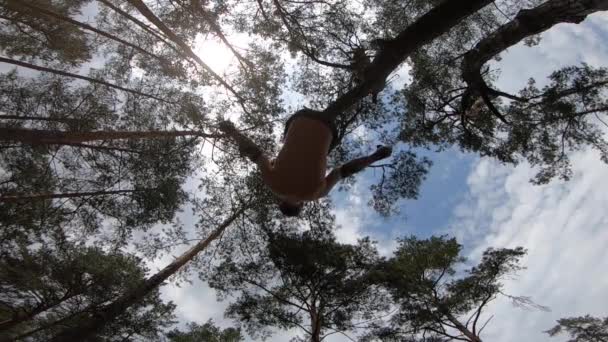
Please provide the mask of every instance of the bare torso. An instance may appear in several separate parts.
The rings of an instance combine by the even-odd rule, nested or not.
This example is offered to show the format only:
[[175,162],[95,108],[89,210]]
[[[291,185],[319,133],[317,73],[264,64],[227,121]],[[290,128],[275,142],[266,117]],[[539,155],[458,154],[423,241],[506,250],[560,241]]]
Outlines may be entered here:
[[325,189],[326,185],[325,179],[327,163],[327,154],[333,137],[330,129],[323,123],[317,120],[305,117],[294,118],[286,134],[284,145],[274,162],[272,169],[264,177],[267,184],[276,195],[285,199],[297,201],[308,201],[318,199]]

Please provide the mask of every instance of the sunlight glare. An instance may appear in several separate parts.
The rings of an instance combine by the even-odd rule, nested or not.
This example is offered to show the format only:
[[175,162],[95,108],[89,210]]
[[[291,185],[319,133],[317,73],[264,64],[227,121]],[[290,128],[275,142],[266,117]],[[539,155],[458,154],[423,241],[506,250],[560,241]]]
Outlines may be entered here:
[[236,58],[227,46],[218,40],[203,36],[199,36],[196,40],[193,50],[213,71],[221,75],[225,73],[230,66],[236,61]]

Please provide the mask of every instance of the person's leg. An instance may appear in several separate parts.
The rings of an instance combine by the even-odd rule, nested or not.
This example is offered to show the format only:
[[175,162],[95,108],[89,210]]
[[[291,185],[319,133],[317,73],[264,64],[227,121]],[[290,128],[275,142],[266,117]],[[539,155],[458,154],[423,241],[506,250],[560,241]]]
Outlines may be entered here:
[[343,165],[332,170],[325,179],[325,186],[322,192],[319,193],[319,197],[325,197],[340,180],[353,175],[361,171],[375,162],[389,157],[392,153],[392,148],[384,146],[378,146],[377,151],[368,156],[355,159]]
[[392,148],[385,146],[378,146],[378,149],[372,154],[368,156],[363,157],[352,160],[345,164],[340,167],[341,173],[342,178],[348,177],[352,175],[361,171],[375,162],[384,159],[388,157],[392,154]]

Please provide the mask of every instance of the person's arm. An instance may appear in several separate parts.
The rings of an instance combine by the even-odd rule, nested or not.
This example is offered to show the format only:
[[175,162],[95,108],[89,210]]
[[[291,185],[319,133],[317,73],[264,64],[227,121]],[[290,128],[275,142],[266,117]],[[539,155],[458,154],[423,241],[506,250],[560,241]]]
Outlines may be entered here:
[[341,166],[332,170],[325,180],[325,188],[320,197],[326,196],[339,181],[361,171],[375,162],[389,157],[392,153],[392,148],[384,146],[379,146],[376,152],[368,156],[352,160]]
[[259,147],[250,139],[237,130],[233,124],[229,121],[224,121],[219,124],[219,129],[227,135],[234,139],[238,146],[240,153],[245,156],[256,164],[262,173],[262,177],[266,183],[268,183],[272,168],[271,162]]
[[229,121],[222,121],[218,126],[221,131],[233,139],[237,144],[239,150],[241,154],[257,164],[259,159],[263,159],[263,151],[250,139],[237,130],[235,126]]

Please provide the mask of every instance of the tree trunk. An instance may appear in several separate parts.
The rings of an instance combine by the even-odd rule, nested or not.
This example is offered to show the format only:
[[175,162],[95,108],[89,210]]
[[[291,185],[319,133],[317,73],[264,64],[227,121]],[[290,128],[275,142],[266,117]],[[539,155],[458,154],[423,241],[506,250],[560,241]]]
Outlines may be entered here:
[[484,85],[480,70],[485,63],[501,52],[530,36],[541,33],[560,23],[581,23],[589,14],[608,9],[608,0],[550,0],[537,7],[529,10],[521,10],[513,20],[497,29],[494,33],[482,40],[464,56],[462,67],[462,76],[469,87],[479,90]]
[[153,36],[160,41],[164,43],[176,52],[180,53],[176,48],[164,39],[160,34],[138,19],[134,17],[128,13],[124,11],[107,0],[97,0],[101,3],[132,22]]
[[22,341],[26,338],[36,333],[56,326],[61,324],[66,321],[76,316],[84,313],[88,311],[91,307],[84,310],[71,313],[57,320],[41,325],[34,329],[30,330],[15,337],[13,337],[11,341]]
[[144,191],[146,190],[115,190],[113,191],[104,191],[86,192],[64,193],[44,193],[28,195],[4,195],[0,196],[0,202],[6,202],[11,203],[25,201],[34,201],[51,199],[70,198],[84,197],[93,196],[114,195],[130,193]]
[[374,60],[366,75],[367,80],[338,98],[325,109],[324,113],[333,118],[337,117],[369,93],[380,82],[384,82],[393,71],[413,52],[448,31],[462,20],[487,5],[493,2],[493,0],[447,0],[432,9],[403,31],[395,38],[386,42]]
[[319,313],[316,312],[317,309],[314,303],[313,303],[310,314],[311,322],[311,342],[321,342],[321,327]]
[[456,318],[450,313],[447,311],[443,311],[443,313],[448,319],[457,329],[459,331],[471,342],[482,342],[482,340],[475,334],[471,331]]
[[81,132],[69,132],[45,130],[38,130],[15,128],[8,128],[0,127],[0,141],[11,141],[37,145],[50,144],[67,145],[93,141],[130,139],[153,139],[192,136],[211,138],[215,138],[220,137],[217,135],[207,134],[197,131],[137,131],[133,132],[127,131],[103,131]]
[[84,341],[99,330],[125,312],[130,306],[139,301],[171,276],[203,250],[213,241],[219,237],[230,225],[234,221],[249,207],[245,205],[222,223],[204,240],[202,240],[156,274],[145,280],[141,284],[131,291],[126,293],[108,305],[90,318],[84,321],[77,327],[65,330],[54,337],[49,341],[55,342],[76,341]]
[[191,58],[223,86],[227,89],[242,103],[244,102],[238,92],[219,75],[215,72],[201,59],[193,51],[187,44],[158,18],[147,6],[142,0],[127,0],[127,2],[137,9],[145,18],[153,24],[164,34],[180,48],[183,55],[186,59]]
[[32,319],[37,315],[54,307],[80,294],[78,293],[74,293],[72,294],[68,294],[51,303],[49,303],[33,310],[33,311],[25,313],[17,314],[10,319],[0,322],[0,331],[4,331],[10,329],[15,326],[23,322],[28,321]]

